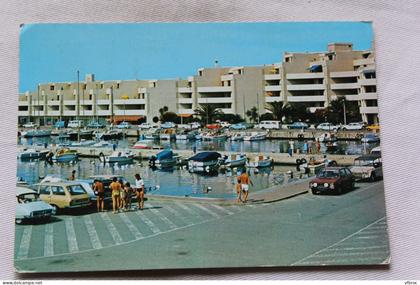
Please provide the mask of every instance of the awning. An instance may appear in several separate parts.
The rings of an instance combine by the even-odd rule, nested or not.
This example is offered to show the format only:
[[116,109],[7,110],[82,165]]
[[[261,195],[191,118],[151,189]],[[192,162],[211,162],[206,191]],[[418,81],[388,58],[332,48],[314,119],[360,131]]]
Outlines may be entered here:
[[310,72],[322,72],[322,65],[314,65],[309,68]]
[[[135,122],[139,121],[139,120],[144,118],[144,116],[140,116],[130,115],[125,116],[117,115],[119,116],[114,116],[114,122],[116,123],[125,121],[128,122]],[[112,120],[112,116],[109,120],[110,121]]]
[[182,118],[190,117],[193,115],[191,114],[178,114],[179,117],[184,117]]

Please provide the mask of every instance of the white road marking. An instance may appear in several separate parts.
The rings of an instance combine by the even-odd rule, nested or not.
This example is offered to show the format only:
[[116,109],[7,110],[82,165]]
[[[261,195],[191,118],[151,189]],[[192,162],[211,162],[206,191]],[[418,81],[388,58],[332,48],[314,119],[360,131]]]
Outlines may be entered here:
[[363,251],[371,249],[378,249],[382,248],[387,249],[388,247],[387,245],[384,245],[380,246],[372,246],[354,247],[340,247],[328,249],[324,250],[327,251],[356,251],[361,250]]
[[54,251],[53,232],[53,224],[47,224],[45,225],[44,244],[44,256],[49,257],[47,256],[52,256],[54,255]]
[[165,209],[166,209],[174,215],[183,220],[183,222],[187,224],[191,224],[189,220],[188,222],[187,220],[182,214],[177,211],[172,207],[168,205],[165,205]]
[[149,208],[153,214],[154,214],[165,223],[172,229],[177,228],[177,226],[170,220],[159,211],[160,210],[154,209],[154,206],[149,203],[148,203],[151,208]]
[[179,207],[183,209],[193,215],[197,215],[196,214],[190,207],[188,207],[185,205],[179,202],[174,203]]
[[32,225],[29,226],[24,228],[22,235],[22,237],[17,255],[17,259],[26,259],[28,256],[30,243],[32,232]]
[[68,248],[70,253],[78,252],[79,251],[77,241],[74,227],[73,220],[74,219],[70,218],[65,220],[66,236],[67,234]]
[[222,212],[226,213],[226,214],[230,215],[234,214],[234,213],[225,208],[215,204],[208,204],[208,206],[210,206],[219,210]]
[[194,206],[200,209],[201,209],[206,212],[213,216],[213,217],[220,218],[220,216],[216,213],[214,213],[214,212],[199,204],[195,203],[191,205],[193,205]]
[[140,211],[136,211],[138,212],[135,212],[139,217],[151,230],[154,234],[160,233],[161,231],[155,224],[142,213]]
[[136,239],[139,239],[143,237],[143,235],[132,222],[127,216],[125,213],[120,213],[119,215],[123,221],[127,226],[129,230],[133,235]]
[[382,249],[381,251],[377,251],[359,252],[345,252],[341,253],[325,254],[320,254],[316,255],[316,258],[333,257],[333,258],[336,257],[353,256],[366,255],[373,255],[377,253],[382,255],[384,252]]
[[351,234],[348,236],[333,244],[309,255],[291,264],[292,266],[294,265],[303,264],[302,262],[313,257],[326,250],[327,249],[333,248],[335,246],[341,243],[358,234],[369,227],[378,223],[384,220],[387,217],[382,217],[374,222]]
[[123,241],[118,231],[112,222],[110,218],[107,213],[100,213],[100,215],[104,222],[116,245],[117,244],[121,244]]
[[86,228],[93,248],[95,249],[99,249],[103,247],[101,243],[95,228],[92,220],[90,216],[87,215],[83,217]]

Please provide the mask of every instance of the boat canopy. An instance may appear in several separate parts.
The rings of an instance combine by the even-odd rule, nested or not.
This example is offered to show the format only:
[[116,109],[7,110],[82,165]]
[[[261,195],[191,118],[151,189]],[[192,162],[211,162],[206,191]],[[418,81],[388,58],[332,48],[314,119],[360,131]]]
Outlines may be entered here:
[[208,161],[216,160],[221,157],[221,154],[217,152],[200,152],[202,153],[198,153],[192,157],[189,158],[189,160],[197,161],[201,162]]
[[173,151],[171,149],[167,149],[162,151],[157,154],[156,153],[156,157],[158,160],[171,159],[173,156]]

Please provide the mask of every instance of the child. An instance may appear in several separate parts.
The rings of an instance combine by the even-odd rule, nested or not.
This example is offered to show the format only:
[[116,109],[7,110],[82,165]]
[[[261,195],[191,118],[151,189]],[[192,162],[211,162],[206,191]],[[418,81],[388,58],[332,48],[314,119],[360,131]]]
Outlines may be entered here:
[[125,205],[127,210],[131,210],[131,203],[133,190],[129,182],[126,182],[124,189],[125,193]]
[[237,201],[238,203],[242,202],[241,195],[241,181],[239,176],[237,179],[236,187],[237,197]]

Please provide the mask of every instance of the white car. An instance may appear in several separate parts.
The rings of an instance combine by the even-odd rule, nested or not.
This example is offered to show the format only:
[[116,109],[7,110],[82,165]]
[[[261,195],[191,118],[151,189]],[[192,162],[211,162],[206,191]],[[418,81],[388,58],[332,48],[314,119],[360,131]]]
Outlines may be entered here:
[[22,125],[24,126],[22,127],[27,128],[34,128],[39,126],[33,122],[28,122]]
[[222,128],[228,128],[232,125],[229,123],[224,121],[220,121],[219,123]]
[[82,128],[83,126],[83,121],[79,120],[73,120],[69,121],[69,122],[67,126],[69,127],[67,128]]
[[330,131],[330,130],[335,131],[339,129],[339,126],[334,125],[331,123],[323,123],[319,124],[316,128],[319,130]]
[[51,216],[55,214],[55,208],[43,201],[39,199],[39,194],[35,191],[31,189],[23,187],[17,187],[16,197],[17,199],[15,219],[16,224],[20,224],[25,221],[50,221]]
[[141,129],[149,129],[153,126],[149,123],[143,123],[139,125],[138,128]]
[[122,122],[116,127],[119,129],[128,129],[132,126],[127,122]]
[[342,127],[343,130],[363,130],[365,127],[364,123],[358,122],[354,122],[343,126]]
[[282,126],[280,121],[272,120],[274,121],[261,121],[258,125],[254,126],[257,128],[264,129],[281,129]]

